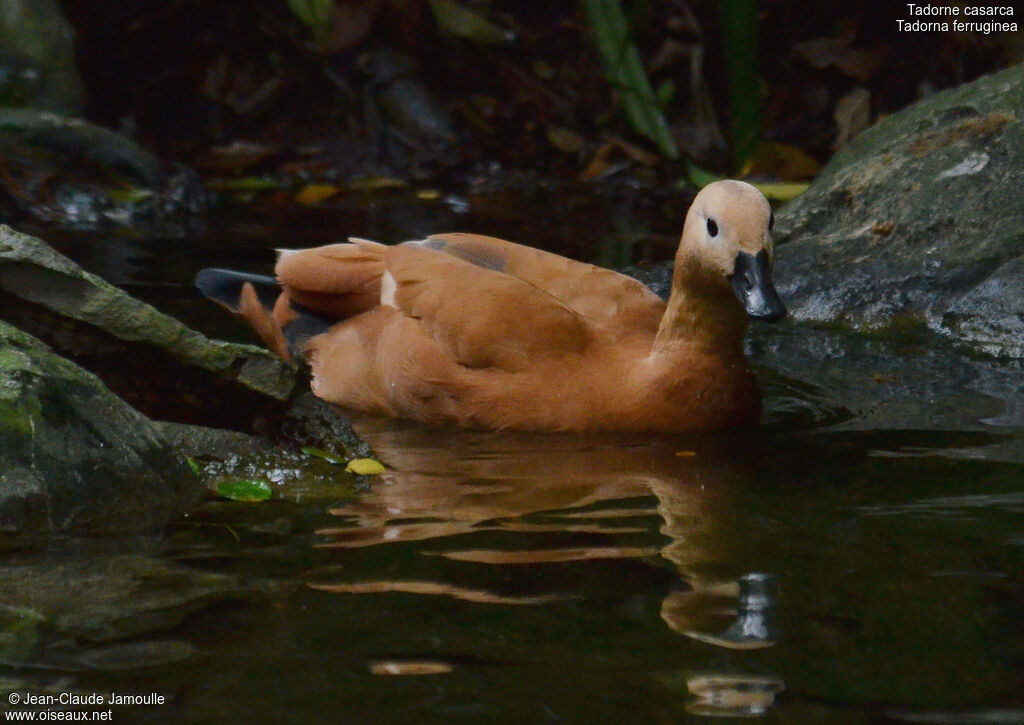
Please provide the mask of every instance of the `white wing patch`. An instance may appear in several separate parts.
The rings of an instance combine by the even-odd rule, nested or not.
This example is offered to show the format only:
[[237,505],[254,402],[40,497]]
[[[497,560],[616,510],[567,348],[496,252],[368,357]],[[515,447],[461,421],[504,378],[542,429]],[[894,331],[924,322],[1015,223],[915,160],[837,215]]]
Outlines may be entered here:
[[389,271],[385,270],[381,277],[381,293],[380,302],[381,306],[389,306],[395,309],[395,297],[397,286],[393,277]]

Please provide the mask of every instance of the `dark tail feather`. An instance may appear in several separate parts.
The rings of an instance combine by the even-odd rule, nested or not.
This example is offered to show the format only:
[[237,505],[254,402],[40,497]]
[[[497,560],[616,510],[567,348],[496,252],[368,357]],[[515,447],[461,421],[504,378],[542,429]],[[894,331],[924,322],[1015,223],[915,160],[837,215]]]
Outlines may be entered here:
[[204,296],[220,304],[237,313],[241,312],[240,306],[242,290],[245,283],[249,283],[253,286],[260,304],[268,310],[272,309],[281,289],[273,277],[215,268],[206,268],[197,273],[194,283]]
[[283,326],[283,332],[288,349],[293,358],[303,359],[306,344],[310,338],[326,332],[337,321],[325,318],[292,301],[289,305],[291,312],[296,316]]
[[[267,345],[281,356],[302,359],[306,343],[310,338],[325,332],[336,320],[328,319],[290,300],[286,312],[275,315],[275,305],[282,290],[273,277],[222,269],[208,268],[200,271],[195,278],[195,284],[203,295],[245,318]],[[246,285],[251,285],[252,293],[245,293]]]

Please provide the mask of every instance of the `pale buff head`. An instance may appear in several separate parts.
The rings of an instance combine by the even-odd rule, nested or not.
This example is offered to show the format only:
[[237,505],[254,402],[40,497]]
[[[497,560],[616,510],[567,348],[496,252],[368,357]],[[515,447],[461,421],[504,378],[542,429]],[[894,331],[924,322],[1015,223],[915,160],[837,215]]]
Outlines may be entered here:
[[750,316],[772,322],[785,315],[785,309],[771,282],[771,266],[774,253],[772,239],[773,215],[770,205],[762,193],[748,183],[732,180],[724,180],[707,185],[696,197],[687,215],[677,258],[677,266],[697,273],[712,285],[730,286]]

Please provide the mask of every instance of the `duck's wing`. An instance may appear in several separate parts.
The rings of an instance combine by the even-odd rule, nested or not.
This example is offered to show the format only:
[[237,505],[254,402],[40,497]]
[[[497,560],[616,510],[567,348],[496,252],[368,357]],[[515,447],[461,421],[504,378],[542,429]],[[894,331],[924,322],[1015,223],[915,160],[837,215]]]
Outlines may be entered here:
[[570,309],[594,323],[621,333],[632,331],[656,331],[665,309],[664,303],[648,288],[637,280],[614,271],[569,259],[559,255],[493,237],[466,233],[448,233],[430,236],[419,245],[446,253],[480,267],[512,276],[548,293]]
[[539,360],[562,357],[580,353],[592,339],[592,325],[577,312],[539,286],[486,264],[482,265],[421,243],[409,243],[388,248],[384,255],[385,269],[381,285],[381,305],[393,307],[419,324],[425,333],[454,361],[468,368],[495,368],[508,371],[524,370]]
[[379,306],[381,278],[384,272],[384,254],[388,246],[367,240],[353,239],[349,242],[299,250],[279,250],[279,257],[275,269],[277,280],[291,302],[324,317],[340,319],[352,316]]
[[[305,250],[282,251],[275,272],[284,293],[275,306],[274,315],[285,332],[310,315],[318,321],[341,320],[386,305],[414,320],[451,360],[469,368],[496,368],[511,371],[524,370],[537,360],[577,354],[597,335],[647,333],[656,332],[665,305],[641,283],[624,275],[496,238],[469,234],[444,234],[391,247],[362,239]],[[312,335],[304,333],[287,344],[293,350]]]

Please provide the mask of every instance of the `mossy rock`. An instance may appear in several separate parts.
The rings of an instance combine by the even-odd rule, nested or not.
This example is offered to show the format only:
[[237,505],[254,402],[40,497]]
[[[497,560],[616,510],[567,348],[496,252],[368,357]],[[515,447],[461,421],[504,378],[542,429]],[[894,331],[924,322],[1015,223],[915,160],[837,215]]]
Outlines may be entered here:
[[97,374],[120,395],[151,417],[226,427],[244,427],[244,416],[271,415],[275,405],[279,410],[304,382],[298,369],[262,348],[212,340],[84,270],[40,240],[0,224],[0,316]]
[[778,253],[775,275],[778,288],[795,319],[843,323],[858,329],[878,329],[906,323],[924,323],[934,331],[991,355],[1024,358],[1024,206],[1019,202],[1024,172],[1024,65],[1019,65],[928,98],[875,124],[838,152],[807,192],[777,214]]
[[203,488],[181,456],[152,422],[112,393],[97,377],[55,354],[38,340],[0,321],[0,531],[31,534],[73,529],[94,532],[146,530],[161,525],[168,517],[188,511],[203,496]]

